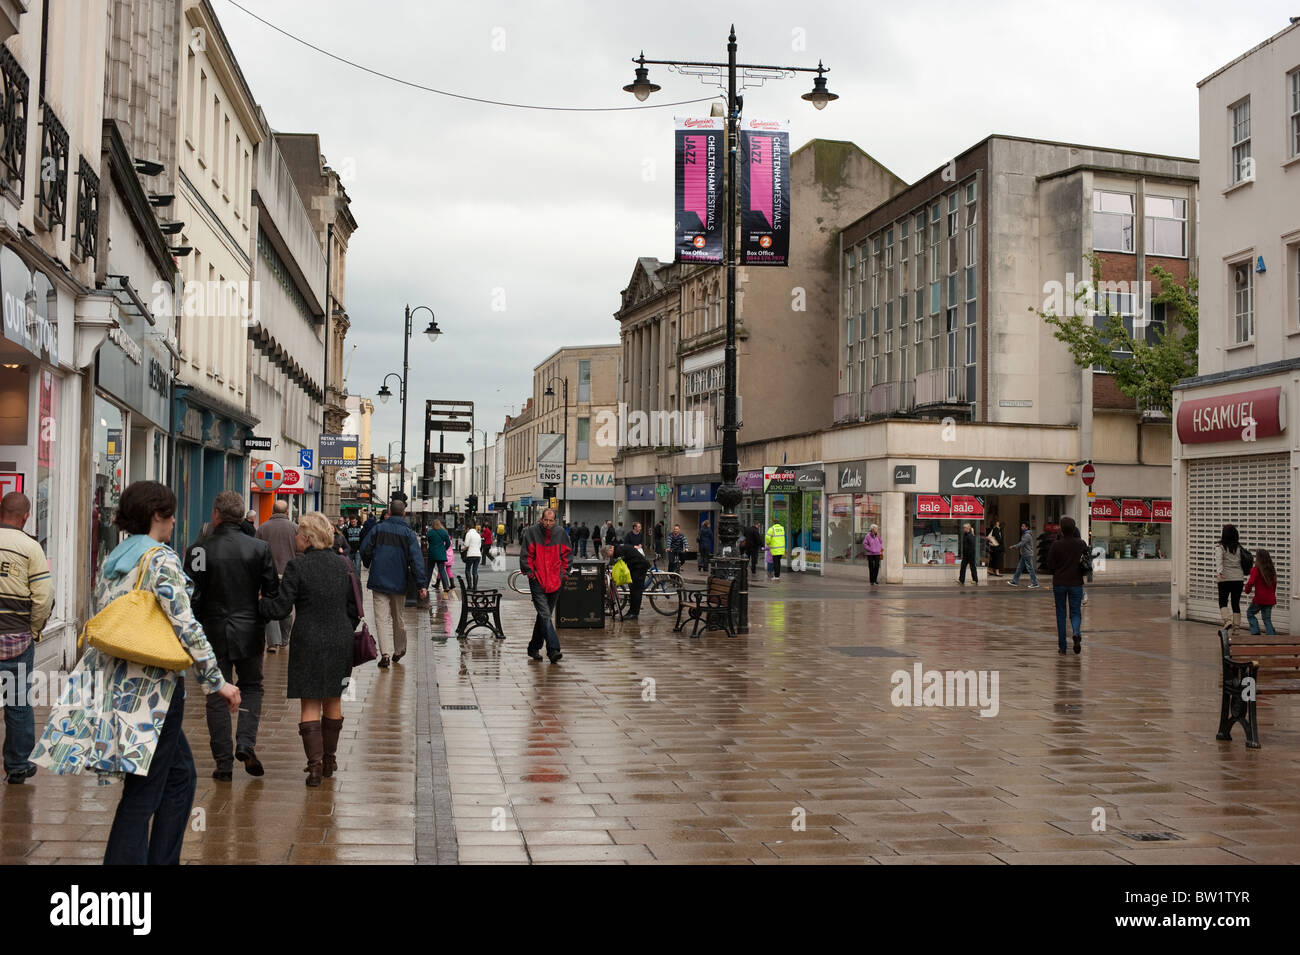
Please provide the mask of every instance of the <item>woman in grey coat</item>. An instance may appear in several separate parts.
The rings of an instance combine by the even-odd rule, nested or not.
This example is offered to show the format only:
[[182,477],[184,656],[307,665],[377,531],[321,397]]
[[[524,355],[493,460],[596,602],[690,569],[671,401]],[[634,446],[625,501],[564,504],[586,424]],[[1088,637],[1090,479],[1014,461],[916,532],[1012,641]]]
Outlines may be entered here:
[[313,511],[299,521],[296,545],[300,554],[287,564],[277,597],[260,599],[259,612],[271,619],[283,619],[296,610],[295,637],[289,652],[287,697],[301,700],[299,731],[308,760],[306,785],[319,787],[322,777],[332,776],[338,765],[335,756],[342,727],[341,696],[351,675],[354,647],[353,634],[361,616],[350,576],[350,562],[333,551],[334,528],[324,516]]

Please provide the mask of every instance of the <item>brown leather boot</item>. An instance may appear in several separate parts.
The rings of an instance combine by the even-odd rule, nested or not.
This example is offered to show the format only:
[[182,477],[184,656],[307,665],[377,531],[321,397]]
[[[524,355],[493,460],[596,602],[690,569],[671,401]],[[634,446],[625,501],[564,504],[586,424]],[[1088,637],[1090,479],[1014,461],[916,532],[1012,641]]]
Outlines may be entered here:
[[322,716],[321,725],[321,731],[323,742],[323,766],[322,775],[326,778],[332,777],[337,768],[336,754],[337,746],[344,720],[342,718],[334,719]]
[[309,774],[305,784],[309,787],[317,787],[321,785],[323,766],[323,750],[322,725],[320,720],[299,723],[299,731],[308,760],[308,764],[304,771]]

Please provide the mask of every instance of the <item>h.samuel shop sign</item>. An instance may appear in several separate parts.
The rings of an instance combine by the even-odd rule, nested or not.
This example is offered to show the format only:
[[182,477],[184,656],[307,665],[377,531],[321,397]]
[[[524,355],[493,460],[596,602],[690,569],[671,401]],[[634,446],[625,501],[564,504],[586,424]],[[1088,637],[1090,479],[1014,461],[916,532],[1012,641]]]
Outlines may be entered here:
[[1285,398],[1281,387],[1272,387],[1207,398],[1183,401],[1177,415],[1177,428],[1179,440],[1184,444],[1235,441],[1250,441],[1282,434],[1286,428],[1286,409]]

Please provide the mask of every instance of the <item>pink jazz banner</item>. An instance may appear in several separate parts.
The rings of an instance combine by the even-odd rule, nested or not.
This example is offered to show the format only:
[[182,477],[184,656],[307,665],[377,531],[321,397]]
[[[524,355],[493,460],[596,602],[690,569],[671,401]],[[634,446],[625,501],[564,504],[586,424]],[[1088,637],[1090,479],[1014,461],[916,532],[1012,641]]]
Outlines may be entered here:
[[721,198],[723,183],[722,159],[724,152],[725,120],[721,118],[676,118],[675,123],[675,262],[723,264],[724,227]]
[[741,240],[741,264],[749,266],[785,266],[789,264],[790,195],[789,186],[789,135],[787,122],[748,120],[743,122],[740,137],[740,155],[742,168],[740,180]]

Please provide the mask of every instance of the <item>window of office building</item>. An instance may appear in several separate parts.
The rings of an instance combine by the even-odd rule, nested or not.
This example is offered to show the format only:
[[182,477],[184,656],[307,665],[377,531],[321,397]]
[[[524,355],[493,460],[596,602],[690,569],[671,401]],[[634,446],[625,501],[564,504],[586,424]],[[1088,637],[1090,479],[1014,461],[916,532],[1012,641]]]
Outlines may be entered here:
[[1132,194],[1096,190],[1094,194],[1093,213],[1094,250],[1134,252],[1134,198]]
[[588,460],[590,455],[590,417],[581,417],[577,419],[576,460],[581,461]]
[[1145,224],[1145,252],[1150,255],[1178,257],[1187,257],[1187,199],[1147,196],[1144,200]]
[[578,385],[577,402],[590,402],[591,380],[591,360],[578,360]]
[[1253,161],[1251,157],[1251,133],[1250,100],[1249,97],[1230,108],[1230,183],[1234,184],[1253,179]]
[[[1132,293],[1107,292],[1097,292],[1095,296],[1093,320],[1094,327],[1103,328],[1117,314],[1121,319],[1125,330],[1130,336],[1134,334],[1134,308]],[[1117,358],[1131,357],[1131,352],[1121,346],[1112,350],[1112,355]],[[1094,365],[1094,371],[1103,371],[1100,367]]]
[[1289,141],[1289,155],[1293,157],[1300,156],[1300,67],[1288,74]]
[[1231,265],[1234,300],[1234,343],[1238,344],[1251,341],[1253,337],[1253,275],[1251,265],[1251,260]]

